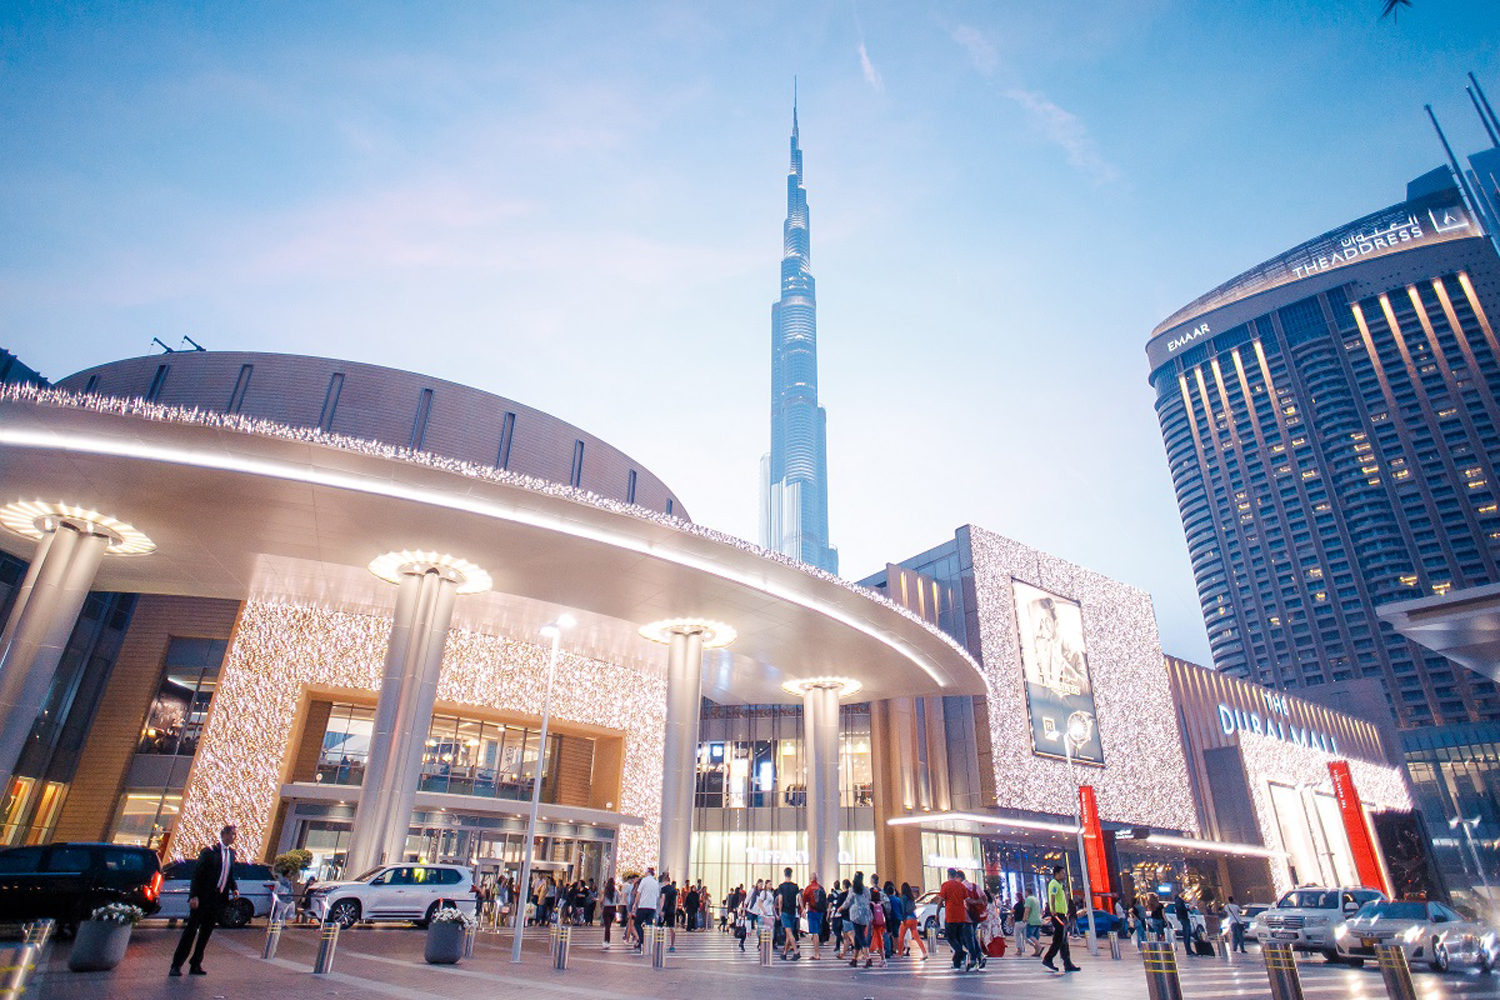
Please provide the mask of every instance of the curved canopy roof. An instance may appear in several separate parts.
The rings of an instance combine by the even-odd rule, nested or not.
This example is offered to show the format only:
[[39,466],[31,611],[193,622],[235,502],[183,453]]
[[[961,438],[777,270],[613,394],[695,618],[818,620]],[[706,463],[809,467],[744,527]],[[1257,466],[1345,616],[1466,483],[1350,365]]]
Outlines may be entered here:
[[[7,386],[0,396],[1,504],[17,500],[63,501],[107,513],[144,531],[158,547],[148,555],[107,558],[95,589],[247,599],[290,599],[389,613],[395,590],[365,569],[373,558],[393,549],[446,552],[477,564],[494,578],[491,593],[458,598],[457,622],[482,630],[526,638],[566,608],[580,620],[565,641],[578,653],[657,663],[663,648],[639,636],[638,627],[661,618],[698,617],[728,622],[739,634],[732,646],[705,655],[704,696],[726,703],[795,702],[782,683],[834,674],[861,682],[860,700],[926,694],[982,694],[985,684],[973,659],[946,634],[866,589],[706,528],[551,483],[383,445],[219,414],[163,408],[140,402]],[[0,530],[0,548],[29,560],[35,542]]]

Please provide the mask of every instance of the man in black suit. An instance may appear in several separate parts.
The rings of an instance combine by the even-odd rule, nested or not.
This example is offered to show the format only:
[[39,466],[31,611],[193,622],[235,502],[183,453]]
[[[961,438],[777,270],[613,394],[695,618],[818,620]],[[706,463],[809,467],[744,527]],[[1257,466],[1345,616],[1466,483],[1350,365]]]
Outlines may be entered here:
[[182,963],[190,957],[189,972],[194,975],[203,975],[202,959],[210,936],[229,901],[237,895],[237,886],[232,872],[236,856],[233,847],[238,832],[233,824],[222,827],[218,844],[201,851],[191,879],[189,905],[190,913],[173,957],[169,975],[180,976]]

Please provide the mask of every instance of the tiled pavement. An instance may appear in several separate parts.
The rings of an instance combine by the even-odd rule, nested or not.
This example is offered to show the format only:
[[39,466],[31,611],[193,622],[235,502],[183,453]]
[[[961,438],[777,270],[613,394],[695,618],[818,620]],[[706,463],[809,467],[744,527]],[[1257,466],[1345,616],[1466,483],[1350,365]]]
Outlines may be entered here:
[[[40,995],[47,1000],[328,1000],[345,996],[397,1000],[476,1000],[494,997],[578,997],[596,1000],[636,997],[703,1000],[785,993],[814,1000],[911,1000],[992,997],[1044,1000],[1129,1000],[1147,997],[1142,961],[1129,946],[1120,961],[1111,960],[1106,948],[1096,960],[1075,949],[1084,971],[1066,976],[1048,973],[1035,959],[991,958],[985,971],[965,974],[951,970],[944,946],[928,962],[895,960],[886,969],[857,970],[828,958],[760,966],[752,946],[742,955],[731,938],[715,933],[678,934],[678,952],[669,956],[667,969],[653,970],[649,960],[616,947],[602,952],[599,929],[578,929],[570,953],[570,968],[560,972],[549,967],[545,934],[531,933],[522,964],[510,964],[510,934],[481,935],[474,957],[456,966],[429,966],[422,960],[423,932],[401,927],[356,928],[341,935],[332,975],[315,976],[310,973],[318,942],[314,927],[290,928],[283,936],[276,960],[260,960],[264,928],[216,932],[205,963],[210,975],[169,980],[165,974],[178,931],[150,924],[137,927],[125,962],[111,973],[72,973],[66,970],[67,943],[55,944]],[[1253,951],[1230,964],[1219,959],[1179,957],[1184,1000],[1270,997],[1260,957]],[[1300,966],[1306,1000],[1383,1000],[1386,994],[1379,971],[1330,966],[1316,958]],[[1500,975],[1415,973],[1419,1000],[1500,999]]]

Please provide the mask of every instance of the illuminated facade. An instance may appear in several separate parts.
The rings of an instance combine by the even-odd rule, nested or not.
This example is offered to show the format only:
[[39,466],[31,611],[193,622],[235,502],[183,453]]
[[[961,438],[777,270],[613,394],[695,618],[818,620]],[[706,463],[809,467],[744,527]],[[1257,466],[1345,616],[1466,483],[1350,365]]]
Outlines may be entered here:
[[[262,858],[299,845],[313,851],[321,877],[393,858],[445,859],[512,874],[528,852],[539,869],[591,877],[652,864],[688,871],[701,704],[794,706],[801,782],[802,847],[836,860],[840,842],[870,835],[844,831],[838,774],[859,775],[858,762],[840,764],[839,699],[859,689],[881,698],[902,690],[982,691],[978,668],[960,645],[907,610],[803,562],[693,524],[658,479],[602,440],[505,399],[413,374],[333,360],[203,352],[134,359],[81,372],[58,388],[0,387],[0,447],[12,496],[0,502],[0,610],[7,611],[0,694],[12,707],[0,743],[15,756],[2,819],[5,842],[106,838],[190,854],[228,820],[239,824],[243,848]],[[525,817],[540,782],[538,839],[527,852]],[[554,662],[543,632],[569,619]]]
[[762,460],[761,545],[832,573],[838,572],[838,552],[829,542],[825,411],[818,403],[816,288],[810,265],[810,225],[796,113],[794,105],[779,300],[772,305],[771,448]]
[[1370,677],[1381,681],[1394,718],[1405,728],[1500,719],[1500,687],[1409,641],[1378,619],[1378,606],[1500,579],[1500,346],[1494,325],[1500,312],[1500,260],[1444,168],[1411,183],[1407,200],[1316,238],[1227,282],[1164,320],[1147,344],[1151,380],[1215,667],[1273,688],[1307,689]]

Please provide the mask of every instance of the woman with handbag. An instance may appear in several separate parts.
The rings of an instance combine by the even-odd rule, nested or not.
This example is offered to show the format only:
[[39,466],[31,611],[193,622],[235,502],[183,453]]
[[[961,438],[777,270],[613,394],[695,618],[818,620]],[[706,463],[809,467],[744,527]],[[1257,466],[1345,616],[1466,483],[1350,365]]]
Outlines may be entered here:
[[873,916],[872,890],[865,886],[863,872],[858,870],[839,910],[852,927],[852,942],[850,966],[857,967],[863,953],[865,968],[870,968],[872,964],[870,956],[870,938]]

